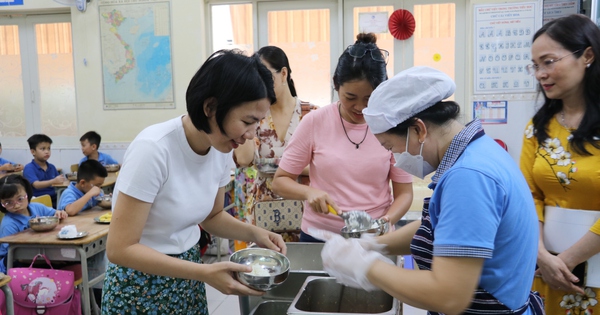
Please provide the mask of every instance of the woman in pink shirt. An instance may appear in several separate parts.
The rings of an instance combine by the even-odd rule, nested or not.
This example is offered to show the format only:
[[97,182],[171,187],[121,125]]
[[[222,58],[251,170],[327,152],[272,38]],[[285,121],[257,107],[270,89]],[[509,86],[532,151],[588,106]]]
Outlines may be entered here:
[[[288,143],[273,181],[273,191],[284,198],[289,199],[305,200],[300,242],[318,241],[306,232],[311,228],[321,229],[339,233],[345,223],[337,216],[328,214],[328,203],[337,211],[366,210],[373,219],[383,218],[392,223],[397,222],[408,210],[413,199],[412,184],[412,176],[398,168],[393,167],[395,162],[391,152],[384,149],[369,129],[363,117],[362,113],[373,90],[382,82],[387,79],[386,64],[389,53],[377,47],[375,34],[358,34],[356,43],[347,48],[340,57],[333,78],[333,83],[339,97],[339,101],[324,107],[305,116]],[[298,177],[308,164],[310,168],[310,186],[304,185],[297,182]]]

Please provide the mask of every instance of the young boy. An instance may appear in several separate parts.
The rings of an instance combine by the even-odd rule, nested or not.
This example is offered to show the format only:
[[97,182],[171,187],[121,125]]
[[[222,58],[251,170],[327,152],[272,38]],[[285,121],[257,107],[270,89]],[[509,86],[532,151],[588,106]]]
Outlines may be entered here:
[[[0,173],[11,172],[17,172],[23,170],[23,165],[15,163],[12,162],[1,157],[0,158]],[[2,152],[2,146],[0,142],[0,155]]]
[[94,207],[98,202],[94,198],[102,193],[102,189],[100,188],[108,174],[104,166],[97,161],[90,158],[89,160],[82,162],[77,172],[77,182],[73,182],[65,189],[60,198],[57,209],[66,211],[71,216],[73,216],[84,210]]
[[59,174],[56,168],[53,164],[47,162],[51,155],[51,148],[52,140],[46,134],[35,134],[27,140],[34,159],[24,167],[23,176],[33,185],[33,196],[39,196],[47,194],[51,196],[53,208],[56,208],[56,192],[53,186],[55,184],[59,184],[65,181],[65,177]]
[[101,136],[94,131],[89,131],[83,135],[80,139],[81,146],[82,152],[85,156],[79,163],[80,164],[85,161],[89,159],[97,160],[103,165],[117,164],[116,165],[120,164],[109,155],[98,151],[99,146],[101,141]]

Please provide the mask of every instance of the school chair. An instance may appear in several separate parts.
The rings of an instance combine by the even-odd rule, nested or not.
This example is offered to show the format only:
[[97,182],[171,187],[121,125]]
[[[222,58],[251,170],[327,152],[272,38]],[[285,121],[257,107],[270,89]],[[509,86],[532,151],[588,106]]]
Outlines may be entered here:
[[43,204],[48,207],[52,207],[52,201],[50,195],[41,195],[43,196],[33,197],[31,201],[32,202],[34,202]]
[[71,172],[73,173],[78,171],[79,165],[80,164],[72,164],[70,167]]
[[[4,295],[4,301],[2,301],[4,305],[6,312],[7,315],[14,315],[14,298],[12,292],[12,291],[9,286],[9,282],[11,281],[11,277],[3,274],[0,277],[0,289],[3,291]],[[4,311],[3,307],[0,311]]]

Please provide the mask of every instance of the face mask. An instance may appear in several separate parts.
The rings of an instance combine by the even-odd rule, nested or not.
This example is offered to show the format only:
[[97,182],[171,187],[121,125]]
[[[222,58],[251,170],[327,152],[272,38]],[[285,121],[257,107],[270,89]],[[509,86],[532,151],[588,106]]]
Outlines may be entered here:
[[420,153],[416,156],[411,155],[408,151],[408,147],[409,139],[410,132],[408,130],[407,134],[406,147],[405,152],[399,153],[392,153],[396,161],[394,166],[399,168],[414,176],[418,177],[422,179],[429,174],[436,170],[427,162],[423,160],[422,151],[424,143],[421,143]]

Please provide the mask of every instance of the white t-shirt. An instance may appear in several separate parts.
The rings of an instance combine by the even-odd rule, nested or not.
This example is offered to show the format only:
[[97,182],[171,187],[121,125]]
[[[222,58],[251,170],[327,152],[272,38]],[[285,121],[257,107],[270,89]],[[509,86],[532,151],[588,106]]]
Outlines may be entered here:
[[113,208],[120,192],[145,202],[152,203],[149,215],[143,230],[140,243],[165,254],[180,254],[190,249],[199,241],[200,233],[198,226],[212,211],[218,189],[228,184],[230,180],[230,171],[233,166],[232,153],[223,153],[213,148],[204,156],[194,153],[186,140],[181,116],[176,118],[144,129],[129,146],[124,156],[124,161],[115,186],[113,197]]

